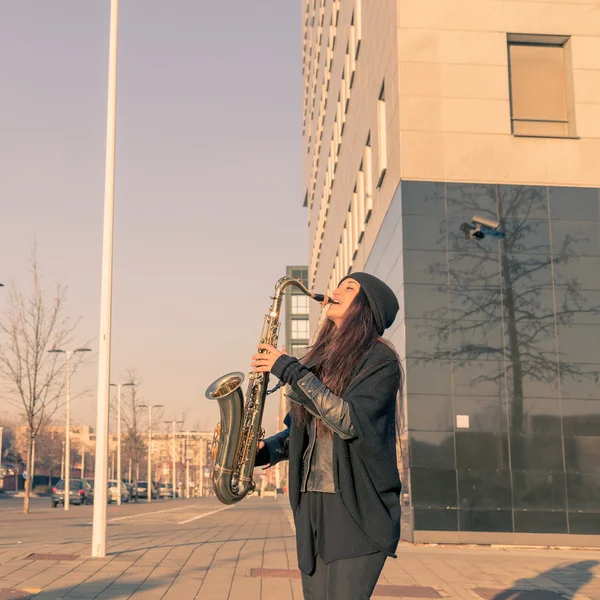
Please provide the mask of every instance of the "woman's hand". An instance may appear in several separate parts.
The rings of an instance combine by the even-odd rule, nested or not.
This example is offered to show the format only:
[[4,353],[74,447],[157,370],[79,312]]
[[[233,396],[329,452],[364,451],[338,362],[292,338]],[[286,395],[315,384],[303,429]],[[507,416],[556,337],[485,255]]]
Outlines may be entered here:
[[259,372],[270,372],[274,364],[283,353],[279,351],[273,346],[269,344],[259,344],[258,348],[265,351],[254,355],[253,354],[251,366],[253,367],[252,372],[258,373]]

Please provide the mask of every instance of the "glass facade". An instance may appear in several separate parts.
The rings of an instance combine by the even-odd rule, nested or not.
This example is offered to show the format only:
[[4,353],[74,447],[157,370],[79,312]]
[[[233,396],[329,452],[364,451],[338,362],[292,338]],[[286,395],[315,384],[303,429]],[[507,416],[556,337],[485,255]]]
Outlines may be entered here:
[[[365,269],[388,282],[400,298],[401,308],[398,320],[388,334],[404,360],[406,370],[403,456],[403,528],[405,537],[412,531],[438,531],[600,534],[600,272],[600,195],[597,189],[425,182],[403,182],[397,191]],[[474,214],[499,223],[505,238],[470,239],[468,233]]]

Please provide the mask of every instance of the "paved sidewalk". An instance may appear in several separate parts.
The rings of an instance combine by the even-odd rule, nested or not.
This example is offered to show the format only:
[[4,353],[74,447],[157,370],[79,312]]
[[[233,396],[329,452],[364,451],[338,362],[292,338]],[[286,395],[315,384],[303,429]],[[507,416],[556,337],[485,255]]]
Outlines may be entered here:
[[[212,499],[154,503],[120,508],[109,513],[108,556],[103,559],[90,559],[91,507],[75,507],[68,514],[43,507],[26,517],[0,509],[0,599],[34,598],[38,600],[133,599],[302,600],[301,586],[296,569],[295,540],[286,499],[275,500],[250,497],[234,507],[225,508]],[[398,559],[387,561],[374,598],[445,598],[477,600],[600,600],[600,552],[591,550],[562,550],[468,547],[400,546]],[[42,554],[39,561],[31,559],[33,553]]]

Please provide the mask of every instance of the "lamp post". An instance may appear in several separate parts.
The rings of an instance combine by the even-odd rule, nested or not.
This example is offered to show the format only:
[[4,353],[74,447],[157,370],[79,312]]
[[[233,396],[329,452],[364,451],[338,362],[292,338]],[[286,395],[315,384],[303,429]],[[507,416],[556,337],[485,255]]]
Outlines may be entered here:
[[70,363],[72,355],[79,352],[87,352],[92,351],[88,348],[78,348],[74,350],[65,350],[58,348],[54,348],[48,351],[51,353],[65,353],[67,364],[66,387],[66,429],[65,446],[64,491],[64,510],[68,512],[70,505],[70,477],[71,473],[70,456],[70,386],[71,372]]
[[119,384],[111,384],[109,385],[117,388],[117,465],[117,471],[118,493],[117,504],[121,505],[122,500],[121,479],[121,387],[132,387],[136,385],[132,382],[127,383]]
[[118,0],[111,0],[110,16],[108,86],[104,205],[101,293],[100,304],[101,308],[100,321],[97,402],[96,453],[94,474],[95,482],[95,500],[93,508],[93,523],[91,553],[92,557],[106,557],[107,464],[108,452],[108,422],[110,370],[112,294],[114,203],[116,118],[117,64],[118,19]]
[[147,478],[148,492],[148,502],[152,502],[152,486],[153,482],[152,473],[151,461],[152,445],[152,408],[162,407],[164,405],[156,404],[154,405],[140,405],[141,408],[148,408],[149,423],[148,434],[148,468],[147,470],[148,474]]
[[170,423],[172,424],[172,477],[173,495],[173,499],[177,498],[176,497],[176,446],[175,435],[176,437],[175,428],[176,424],[183,424],[183,421],[171,420],[173,421],[166,421],[167,424]]

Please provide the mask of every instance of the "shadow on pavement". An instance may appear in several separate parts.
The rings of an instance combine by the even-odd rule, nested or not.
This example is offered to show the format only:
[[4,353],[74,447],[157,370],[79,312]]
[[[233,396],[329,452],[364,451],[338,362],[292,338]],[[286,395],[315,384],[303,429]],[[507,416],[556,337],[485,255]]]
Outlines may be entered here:
[[281,539],[295,539],[295,535],[290,535],[286,536],[250,537],[242,538],[220,539],[215,539],[193,542],[166,544],[159,544],[151,546],[147,546],[136,548],[132,548],[125,550],[120,550],[112,552],[107,552],[107,556],[112,556],[149,550],[157,548],[177,548],[189,546],[197,546],[199,547],[208,544],[253,541],[261,541]]
[[[2,596],[12,600],[83,600],[92,600],[98,598],[105,600],[124,595],[131,595],[143,586],[143,591],[149,591],[161,587],[165,587],[165,594],[173,579],[159,578],[152,580],[142,578],[138,581],[126,581],[119,583],[118,578],[114,579],[106,579],[89,582],[84,582],[78,585],[60,587],[53,589],[44,589],[40,592],[36,593],[27,592],[22,589],[11,589],[8,596]],[[23,588],[27,589],[27,585],[23,584]]]
[[[548,580],[558,584],[567,589],[574,595],[594,578],[593,568],[600,563],[596,560],[587,560],[552,568],[532,578],[526,578],[518,580],[508,589],[494,595],[488,596],[489,600],[558,600],[568,597],[548,589]],[[533,585],[541,589],[524,589]]]

